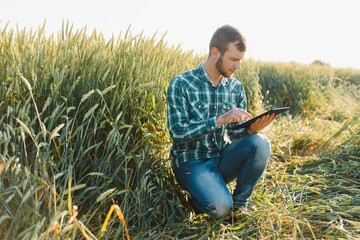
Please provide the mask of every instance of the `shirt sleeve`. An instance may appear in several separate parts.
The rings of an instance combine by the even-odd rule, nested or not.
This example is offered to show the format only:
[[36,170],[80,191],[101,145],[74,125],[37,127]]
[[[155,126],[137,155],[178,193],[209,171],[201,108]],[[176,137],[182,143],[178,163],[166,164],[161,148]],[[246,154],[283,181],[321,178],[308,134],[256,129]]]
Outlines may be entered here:
[[216,130],[216,117],[212,117],[207,119],[196,120],[190,118],[189,110],[190,106],[186,93],[184,91],[179,78],[174,78],[170,83],[167,94],[167,113],[168,127],[170,135],[174,142],[181,143],[199,138],[208,133]]
[[[228,134],[231,141],[233,141],[244,136],[249,135],[247,128],[235,129],[229,129],[228,127]],[[236,106],[241,109],[243,109],[247,111],[247,102],[245,90],[242,85],[240,85],[239,92],[240,92],[239,97],[236,103]]]

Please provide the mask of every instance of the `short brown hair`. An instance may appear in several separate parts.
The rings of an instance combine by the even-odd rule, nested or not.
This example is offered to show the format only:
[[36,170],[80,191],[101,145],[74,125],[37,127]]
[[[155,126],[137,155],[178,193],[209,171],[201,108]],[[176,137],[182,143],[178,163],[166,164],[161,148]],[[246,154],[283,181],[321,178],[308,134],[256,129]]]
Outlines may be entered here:
[[229,43],[236,42],[237,49],[244,53],[246,50],[246,41],[245,39],[238,29],[229,25],[225,25],[223,26],[218,28],[214,33],[212,37],[209,46],[209,48],[210,52],[213,47],[217,47],[222,55],[226,51],[229,44]]

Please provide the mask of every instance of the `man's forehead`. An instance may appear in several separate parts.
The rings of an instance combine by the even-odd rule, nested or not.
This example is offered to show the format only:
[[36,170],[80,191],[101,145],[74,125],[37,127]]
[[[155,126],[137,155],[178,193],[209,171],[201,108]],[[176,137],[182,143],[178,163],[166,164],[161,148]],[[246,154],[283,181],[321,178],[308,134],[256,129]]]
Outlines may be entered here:
[[228,47],[225,53],[226,54],[232,57],[235,57],[239,59],[243,59],[244,57],[245,52],[240,51],[237,47],[236,44],[236,42],[232,42],[234,43],[229,43]]

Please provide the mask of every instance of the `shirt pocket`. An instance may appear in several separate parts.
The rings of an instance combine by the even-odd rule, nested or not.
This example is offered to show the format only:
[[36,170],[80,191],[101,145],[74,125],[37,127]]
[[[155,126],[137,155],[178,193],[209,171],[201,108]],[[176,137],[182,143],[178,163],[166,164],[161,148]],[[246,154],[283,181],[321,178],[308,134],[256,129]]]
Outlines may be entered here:
[[202,120],[208,118],[209,111],[209,107],[210,103],[208,102],[196,101],[189,104],[191,105],[190,114],[192,119]]
[[229,111],[235,107],[236,106],[230,103],[223,103],[221,108],[220,109],[220,113],[221,115]]

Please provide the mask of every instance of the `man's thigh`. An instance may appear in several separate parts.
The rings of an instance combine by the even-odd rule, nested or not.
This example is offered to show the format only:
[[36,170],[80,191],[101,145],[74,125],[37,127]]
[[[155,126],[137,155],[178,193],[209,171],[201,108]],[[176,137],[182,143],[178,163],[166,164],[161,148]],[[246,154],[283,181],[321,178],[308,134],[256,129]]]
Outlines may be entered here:
[[260,134],[254,134],[252,135],[248,135],[232,142],[225,150],[221,156],[219,166],[219,170],[222,175],[225,182],[228,183],[232,181],[238,177],[240,172],[243,165],[247,163],[248,170],[252,170],[256,171],[261,164],[260,170],[263,171],[263,169],[267,163],[270,153],[270,144],[266,137]]
[[211,210],[214,206],[226,204],[232,206],[232,196],[223,179],[217,168],[218,163],[218,159],[209,159],[207,160],[195,160],[187,162],[174,171],[177,180],[180,186],[185,190],[189,192],[195,203],[198,208],[206,212]]

